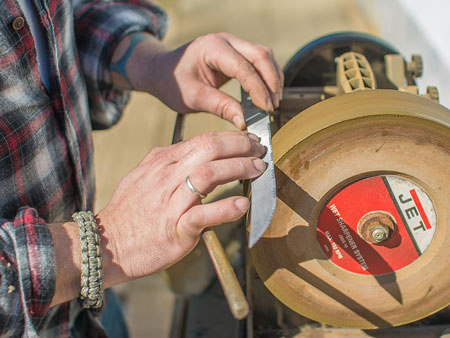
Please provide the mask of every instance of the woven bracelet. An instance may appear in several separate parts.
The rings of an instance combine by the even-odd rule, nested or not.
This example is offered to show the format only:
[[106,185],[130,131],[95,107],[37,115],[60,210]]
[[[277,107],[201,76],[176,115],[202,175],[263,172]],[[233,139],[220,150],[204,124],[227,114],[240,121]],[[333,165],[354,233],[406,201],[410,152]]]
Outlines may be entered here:
[[103,302],[103,279],[102,264],[100,242],[100,237],[98,234],[98,226],[92,211],[80,211],[82,212],[77,212],[72,215],[73,220],[77,222],[80,234],[81,256],[81,288],[79,296],[80,305],[84,308],[97,310],[101,309]]

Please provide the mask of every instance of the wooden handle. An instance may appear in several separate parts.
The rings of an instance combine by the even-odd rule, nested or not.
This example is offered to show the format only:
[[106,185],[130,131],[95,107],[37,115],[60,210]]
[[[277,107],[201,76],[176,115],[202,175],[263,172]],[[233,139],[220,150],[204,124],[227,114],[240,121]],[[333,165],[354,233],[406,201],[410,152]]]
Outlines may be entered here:
[[232,314],[238,320],[244,319],[248,314],[249,310],[249,306],[238,280],[233,268],[225,252],[223,247],[218,239],[216,234],[212,228],[206,228],[202,235],[203,239],[215,268],[219,280],[223,289],[225,297],[226,298]]

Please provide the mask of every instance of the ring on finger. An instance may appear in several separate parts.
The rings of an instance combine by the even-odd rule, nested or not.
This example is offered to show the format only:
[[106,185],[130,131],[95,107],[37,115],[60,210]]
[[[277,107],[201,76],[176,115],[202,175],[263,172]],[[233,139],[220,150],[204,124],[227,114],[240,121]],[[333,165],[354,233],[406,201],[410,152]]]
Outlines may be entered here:
[[207,197],[207,195],[200,193],[193,185],[190,180],[190,178],[188,175],[186,178],[186,184],[189,190],[195,194],[201,199],[203,199]]

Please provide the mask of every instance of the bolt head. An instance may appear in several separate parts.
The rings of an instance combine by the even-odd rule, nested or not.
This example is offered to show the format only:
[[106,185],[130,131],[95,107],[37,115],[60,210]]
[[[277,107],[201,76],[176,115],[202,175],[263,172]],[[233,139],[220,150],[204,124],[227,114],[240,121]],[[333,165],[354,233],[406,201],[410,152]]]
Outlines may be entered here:
[[374,227],[371,233],[373,239],[377,242],[381,242],[385,240],[388,236],[388,229],[385,227],[381,225],[377,225],[379,226]]

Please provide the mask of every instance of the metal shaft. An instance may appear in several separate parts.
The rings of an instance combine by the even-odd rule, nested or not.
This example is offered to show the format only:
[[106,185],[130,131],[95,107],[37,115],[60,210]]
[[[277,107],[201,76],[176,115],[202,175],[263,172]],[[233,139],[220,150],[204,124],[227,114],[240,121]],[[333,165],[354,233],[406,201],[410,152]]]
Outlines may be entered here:
[[[202,238],[204,242],[214,266],[232,315],[239,320],[243,319],[248,316],[249,306],[234,270],[225,251],[216,234],[212,228],[206,228],[202,235]],[[182,141],[183,136],[185,115],[178,113],[176,119],[172,141],[172,144]]]

